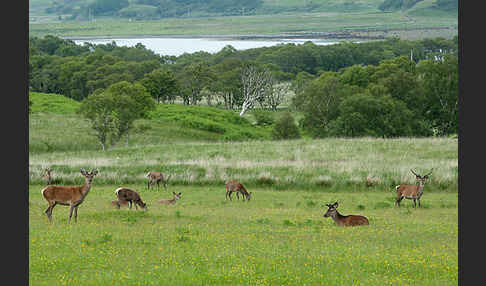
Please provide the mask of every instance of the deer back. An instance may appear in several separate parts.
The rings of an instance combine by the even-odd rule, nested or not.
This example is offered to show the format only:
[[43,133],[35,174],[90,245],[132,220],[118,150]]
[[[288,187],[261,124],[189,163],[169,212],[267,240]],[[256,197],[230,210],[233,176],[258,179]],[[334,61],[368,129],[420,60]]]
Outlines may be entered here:
[[230,181],[226,183],[226,190],[228,191],[235,192],[239,192],[245,195],[248,195],[248,193],[247,191],[242,184],[236,181]]
[[[398,197],[399,196],[403,196],[407,197],[411,196],[415,196],[419,193],[421,186],[417,185],[398,185],[396,188]],[[423,186],[422,187],[423,189]]]
[[141,198],[139,194],[135,191],[131,189],[123,187],[120,187],[115,190],[116,195],[119,200],[132,201],[137,201],[141,200]]

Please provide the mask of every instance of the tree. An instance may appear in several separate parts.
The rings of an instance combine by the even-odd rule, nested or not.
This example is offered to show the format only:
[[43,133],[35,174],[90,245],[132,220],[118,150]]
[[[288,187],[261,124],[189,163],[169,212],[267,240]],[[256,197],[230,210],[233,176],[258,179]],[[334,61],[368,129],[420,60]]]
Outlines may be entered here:
[[426,99],[426,110],[423,115],[431,122],[439,135],[458,133],[458,57],[449,55],[444,57],[444,59],[436,61],[430,60],[421,61],[417,67],[421,85],[423,86]]
[[153,98],[157,100],[157,103],[164,102],[173,102],[176,96],[178,83],[174,73],[172,71],[165,69],[157,69],[145,75],[143,79],[140,80],[140,82],[147,90]]
[[316,79],[310,82],[303,92],[299,93],[292,99],[292,103],[298,110],[303,112],[304,115],[300,124],[315,137],[323,137],[327,135],[328,131],[328,124],[339,116],[339,106],[343,99],[350,95],[355,93],[360,88],[340,83],[339,74],[335,72],[326,72]]
[[115,136],[115,142],[119,140],[124,135],[126,135],[126,147],[128,147],[129,133],[133,126],[133,122],[137,119],[146,117],[149,111],[155,109],[155,103],[151,96],[141,84],[137,83],[132,84],[126,81],[122,81],[109,86],[104,92],[113,97],[115,102],[113,107],[113,111],[116,119],[114,123],[116,131]]
[[242,71],[241,77],[243,102],[241,109],[240,116],[243,116],[249,109],[253,108],[254,104],[259,101],[263,101],[265,94],[271,86],[272,81],[272,77],[270,72],[265,68],[260,69],[254,65],[247,65]]
[[280,139],[293,139],[300,138],[300,133],[295,121],[290,112],[286,111],[281,116],[277,121],[274,126],[272,130],[272,138],[279,140]]
[[396,100],[389,95],[384,95],[377,97],[365,92],[366,93],[353,95],[343,100],[339,107],[339,117],[330,124],[330,135],[355,137],[362,136],[387,137],[410,136],[414,133],[412,125],[414,119],[413,114],[402,101]]
[[185,67],[180,75],[179,79],[181,83],[181,87],[183,88],[182,95],[184,104],[188,105],[190,104],[195,105],[202,99],[201,92],[205,87],[209,87],[214,79],[214,76],[207,63],[201,62],[193,63]]
[[113,107],[115,103],[114,99],[112,95],[100,92],[96,92],[98,93],[94,93],[83,100],[79,109],[78,112],[89,120],[97,138],[102,147],[102,150],[105,151],[107,142],[110,136],[114,133],[115,127],[114,123],[115,119],[113,111]]
[[149,111],[155,108],[155,103],[149,94],[142,85],[138,83],[132,84],[128,82],[120,82],[109,86],[107,89],[100,89],[83,100],[79,110],[80,113],[90,121],[103,150],[105,150],[107,141],[111,141],[112,145],[119,141],[123,135],[126,135],[126,146],[128,146],[129,132],[133,126],[133,122],[137,119],[145,117]]

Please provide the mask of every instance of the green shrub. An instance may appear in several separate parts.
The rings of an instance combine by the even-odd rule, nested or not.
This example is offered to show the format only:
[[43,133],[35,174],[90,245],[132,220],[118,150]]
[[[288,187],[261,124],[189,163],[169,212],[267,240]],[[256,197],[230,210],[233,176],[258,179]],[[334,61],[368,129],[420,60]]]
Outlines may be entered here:
[[272,134],[272,138],[277,140],[282,139],[296,139],[301,137],[300,132],[297,126],[293,117],[290,112],[284,112],[279,119],[275,124],[273,129],[271,133]]
[[252,112],[252,114],[255,118],[256,122],[256,125],[262,126],[266,126],[274,124],[275,121],[270,111],[260,110],[256,110]]

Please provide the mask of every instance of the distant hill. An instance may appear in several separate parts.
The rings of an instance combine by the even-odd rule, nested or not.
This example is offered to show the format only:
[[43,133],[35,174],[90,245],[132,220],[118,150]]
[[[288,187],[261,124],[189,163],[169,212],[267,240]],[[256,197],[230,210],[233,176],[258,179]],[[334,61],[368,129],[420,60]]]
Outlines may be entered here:
[[458,0],[385,0],[377,7],[382,11],[387,11],[408,10],[412,9],[417,8],[421,10],[437,10],[451,12],[458,12]]

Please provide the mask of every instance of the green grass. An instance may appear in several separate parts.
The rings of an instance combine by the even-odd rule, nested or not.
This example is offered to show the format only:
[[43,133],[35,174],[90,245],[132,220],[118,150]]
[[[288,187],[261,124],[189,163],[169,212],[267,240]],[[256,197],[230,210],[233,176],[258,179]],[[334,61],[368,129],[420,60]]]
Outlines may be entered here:
[[[359,138],[302,139],[289,141],[254,140],[229,142],[222,137],[232,132],[263,132],[253,125],[251,112],[242,119],[235,113],[208,107],[161,106],[147,119],[138,121],[129,148],[117,144],[103,153],[90,132],[89,125],[75,113],[77,102],[55,95],[31,93],[33,113],[29,117],[29,259],[29,285],[405,285],[458,285],[458,140],[451,138],[399,138],[393,139]],[[52,167],[54,180],[60,185],[79,185],[84,182],[79,169],[99,168],[91,190],[78,211],[78,222],[67,225],[69,207],[55,206],[51,224],[44,213],[47,203],[42,196],[44,169],[48,166]],[[400,208],[394,206],[395,197],[394,186],[400,183],[415,183],[409,168],[421,173],[434,169],[421,200],[422,208],[413,209],[411,200],[403,200]],[[326,203],[338,201],[341,214],[357,214],[367,216],[370,226],[340,229],[330,218],[322,218]],[[124,186],[137,190],[148,205],[148,212],[114,208],[109,203],[115,199],[114,189]],[[251,202],[225,200],[224,182],[230,179],[240,180],[252,194]],[[172,174],[167,190],[146,189],[146,172],[155,170]],[[172,198],[172,191],[183,193],[176,205],[164,206],[155,204],[156,200]]]
[[[53,222],[49,224],[44,211],[48,205],[40,193],[41,185],[30,185],[29,193],[29,285],[259,285],[458,285],[458,226],[457,193],[425,193],[422,199],[423,208],[413,209],[409,200],[403,201],[401,209],[393,206],[394,194],[389,192],[348,193],[310,192],[299,190],[282,192],[253,188],[252,202],[226,201],[224,197],[224,186],[206,187],[169,187],[168,191],[147,191],[141,184],[127,185],[138,190],[144,200],[149,204],[147,212],[124,209],[116,210],[108,205],[115,197],[113,192],[119,185],[99,185],[96,177],[91,191],[79,209],[77,224],[67,225],[68,207],[58,206],[53,210]],[[321,205],[339,200],[341,214],[358,214],[367,216],[371,224],[364,227],[338,228],[331,219],[321,217],[326,209]],[[182,192],[182,197],[175,206],[160,206],[153,203],[162,198],[170,198],[170,191]]]
[[176,36],[237,35],[253,35],[300,34],[321,32],[354,31],[397,30],[452,28],[457,32],[458,19],[456,13],[441,13],[435,16],[430,14],[420,15],[411,15],[407,18],[407,14],[402,12],[384,13],[377,11],[351,12],[282,13],[274,15],[264,15],[228,17],[175,18],[153,21],[130,21],[122,19],[99,19],[95,22],[65,22],[29,24],[29,35],[40,37],[49,34],[65,37],[114,37],[145,36],[149,35],[158,36]]

